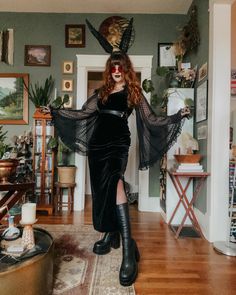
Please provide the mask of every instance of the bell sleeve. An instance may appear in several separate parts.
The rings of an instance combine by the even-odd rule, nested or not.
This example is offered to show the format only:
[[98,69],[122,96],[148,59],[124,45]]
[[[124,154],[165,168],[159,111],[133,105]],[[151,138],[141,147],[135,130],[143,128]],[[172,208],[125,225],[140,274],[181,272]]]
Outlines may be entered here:
[[56,110],[54,109],[51,111],[53,118],[54,125],[58,135],[66,146],[82,155],[86,155],[88,150],[88,143],[91,137],[98,114],[97,108],[98,94],[97,90],[84,104],[80,110],[74,110],[62,109]]
[[149,104],[144,96],[140,103],[136,108],[136,120],[137,130],[139,141],[139,169],[142,170],[148,169],[151,166],[156,162],[162,158],[162,157],[176,141],[178,136],[181,132],[182,126],[184,121],[180,110],[175,114],[170,116],[162,117],[156,115]]

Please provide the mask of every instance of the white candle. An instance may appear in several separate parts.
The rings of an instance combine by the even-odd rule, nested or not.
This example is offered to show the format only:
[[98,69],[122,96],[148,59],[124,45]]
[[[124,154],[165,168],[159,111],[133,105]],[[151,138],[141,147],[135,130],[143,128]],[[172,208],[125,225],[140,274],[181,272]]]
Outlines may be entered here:
[[24,224],[34,224],[36,220],[36,203],[26,203],[22,205],[21,218],[21,222]]
[[54,99],[58,98],[57,97],[57,88],[55,88],[54,93]]

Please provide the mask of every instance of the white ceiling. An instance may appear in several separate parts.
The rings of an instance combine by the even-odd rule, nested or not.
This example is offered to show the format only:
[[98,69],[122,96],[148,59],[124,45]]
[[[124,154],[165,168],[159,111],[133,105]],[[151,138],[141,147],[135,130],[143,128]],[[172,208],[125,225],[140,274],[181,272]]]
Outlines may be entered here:
[[122,14],[126,13],[128,14],[132,13],[149,14],[186,14],[193,0],[0,0],[0,11],[11,12],[22,12],[65,13],[118,13]]

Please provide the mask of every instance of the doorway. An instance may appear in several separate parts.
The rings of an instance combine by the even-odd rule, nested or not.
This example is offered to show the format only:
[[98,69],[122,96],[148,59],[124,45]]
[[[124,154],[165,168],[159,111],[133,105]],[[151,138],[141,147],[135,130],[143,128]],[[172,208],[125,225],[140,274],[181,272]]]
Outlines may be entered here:
[[[134,185],[133,189],[137,189],[139,195],[138,202],[140,211],[154,211],[158,212],[160,209],[159,202],[159,198],[149,197],[149,171],[138,171],[138,167],[136,143],[137,137],[135,116],[132,115],[129,121],[129,126],[131,131],[131,142],[129,164],[131,169],[127,169],[126,180]],[[108,57],[107,55],[77,55],[77,95],[76,108],[78,109],[82,107],[88,96],[88,78],[94,75],[97,77],[103,72],[106,61]],[[77,168],[76,182],[77,184],[75,192],[75,200],[74,209],[79,211],[84,209],[86,189],[86,158],[77,154],[75,156],[75,164]],[[136,72],[140,72],[142,81],[151,77],[152,60],[152,56],[134,56],[130,56]],[[90,73],[97,73],[95,74],[88,74]]]

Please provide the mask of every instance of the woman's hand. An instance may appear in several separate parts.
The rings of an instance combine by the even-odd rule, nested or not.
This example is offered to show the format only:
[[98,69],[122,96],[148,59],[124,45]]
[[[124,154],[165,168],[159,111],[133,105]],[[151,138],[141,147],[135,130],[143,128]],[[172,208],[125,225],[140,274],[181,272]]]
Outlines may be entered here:
[[188,106],[185,107],[181,109],[181,114],[182,118],[185,117],[187,117],[189,120],[190,114],[190,110]]

